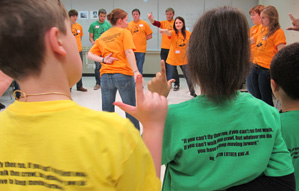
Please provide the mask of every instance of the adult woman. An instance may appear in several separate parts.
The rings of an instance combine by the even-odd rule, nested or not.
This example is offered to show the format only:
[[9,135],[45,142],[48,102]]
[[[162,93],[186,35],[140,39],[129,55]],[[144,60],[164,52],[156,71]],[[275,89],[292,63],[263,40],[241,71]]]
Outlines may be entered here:
[[[126,28],[128,23],[127,22],[128,17],[126,12],[121,9],[113,9],[107,16],[108,19],[113,27],[108,30],[97,39],[94,45],[90,50],[88,54],[88,58],[98,62],[102,62],[102,67],[100,71],[101,75],[102,110],[105,111],[114,112],[114,107],[113,103],[115,100],[117,89],[124,103],[134,106],[136,105],[135,94],[135,84],[133,76],[135,77],[140,74],[136,65],[135,57],[133,51],[135,47],[131,33]],[[126,112],[126,117],[130,119],[137,129],[139,129],[139,122],[133,117]],[[102,55],[103,57],[97,56]]]
[[[190,75],[194,82],[200,86],[202,94],[191,100],[169,106],[164,132],[162,152],[162,164],[167,165],[162,189],[166,191],[179,190],[260,190],[294,190],[294,172],[290,156],[281,135],[281,125],[278,111],[269,105],[247,93],[240,93],[238,90],[250,68],[249,59],[248,23],[244,14],[237,10],[229,7],[224,7],[208,11],[201,17],[195,26],[189,42],[188,63],[190,70]],[[152,87],[161,84],[167,84],[167,89],[171,84],[163,83],[155,83],[160,80],[156,77],[151,82],[149,88],[152,92]]]
[[[173,29],[175,29],[171,31],[167,29],[160,29],[160,33],[166,33],[171,39],[171,44],[169,53],[168,57],[166,61],[169,65],[169,67],[167,67],[167,79],[171,79],[173,75],[173,73],[177,66],[180,66],[181,70],[182,70],[187,82],[188,87],[190,92],[190,95],[196,97],[196,96],[193,85],[190,79],[188,70],[187,65],[187,59],[186,52],[191,34],[190,32],[186,30],[185,24],[185,20],[181,17],[176,17],[174,22]],[[175,81],[175,85],[179,86],[179,78]]]
[[272,92],[270,85],[270,75],[269,73],[270,63],[272,59],[277,52],[284,47],[286,43],[286,39],[283,30],[280,28],[278,12],[274,6],[267,6],[262,9],[261,15],[261,26],[259,34],[254,36],[251,38],[252,42],[256,44],[256,49],[254,58],[253,63],[252,71],[247,79],[247,83],[249,87],[249,92],[255,97],[264,101],[273,107]]

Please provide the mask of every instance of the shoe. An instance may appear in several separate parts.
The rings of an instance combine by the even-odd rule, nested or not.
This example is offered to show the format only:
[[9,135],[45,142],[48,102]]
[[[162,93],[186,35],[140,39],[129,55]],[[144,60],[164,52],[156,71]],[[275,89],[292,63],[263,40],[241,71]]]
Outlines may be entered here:
[[5,104],[4,106],[1,102],[0,104],[0,110],[5,109]]
[[197,97],[197,94],[194,92],[189,94],[192,95],[190,96]]
[[102,87],[98,84],[97,84],[94,86],[94,90],[97,90],[101,88]]
[[179,85],[174,85],[174,89],[172,90],[177,91],[179,90]]
[[77,91],[87,92],[87,89],[82,87],[78,88],[77,87]]

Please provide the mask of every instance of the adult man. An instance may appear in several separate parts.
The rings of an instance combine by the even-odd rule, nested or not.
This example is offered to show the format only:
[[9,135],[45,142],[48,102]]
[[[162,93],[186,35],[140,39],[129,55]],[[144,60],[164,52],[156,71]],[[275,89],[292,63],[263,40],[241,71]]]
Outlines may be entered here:
[[[173,74],[169,74],[169,67],[166,66],[168,65],[166,62],[168,55],[171,43],[171,41],[166,34],[162,34],[161,49],[161,54],[160,52],[161,60],[165,60],[165,64],[167,76],[167,80],[170,80],[171,78],[175,79],[175,83],[174,90],[175,91],[179,90],[179,78],[177,69],[176,68],[173,72]],[[167,8],[165,12],[166,12],[166,16],[167,20],[162,21],[158,21],[154,20],[154,18],[152,14],[148,14],[148,18],[151,23],[155,26],[163,29],[167,29],[171,31],[173,29],[174,19],[173,19],[175,12],[173,8]]]
[[[68,12],[70,18],[72,34],[73,34],[76,40],[78,47],[78,48],[82,63],[83,63],[82,45],[81,40],[82,40],[83,32],[82,26],[78,23],[75,21],[77,21],[78,13],[75,9],[73,9]],[[87,89],[83,87],[82,78],[81,76],[81,79],[77,82],[76,86],[78,91],[86,92],[87,90]]]
[[[109,22],[105,21],[106,15],[106,10],[104,9],[100,9],[98,12],[98,16],[99,20],[92,23],[89,28],[88,33],[89,31],[89,39],[93,46],[95,44],[95,40],[99,38],[102,34],[110,28],[111,28],[111,26]],[[95,74],[96,84],[94,88],[94,90],[96,90],[100,89],[100,75],[101,63],[99,62],[95,62],[96,67],[95,68]]]
[[152,37],[152,31],[149,25],[146,21],[140,20],[140,11],[139,9],[135,9],[132,11],[132,15],[134,20],[129,23],[127,27],[128,30],[132,33],[133,39],[136,49],[134,52],[138,69],[141,74],[143,73],[143,66],[146,52],[147,40],[151,39]]

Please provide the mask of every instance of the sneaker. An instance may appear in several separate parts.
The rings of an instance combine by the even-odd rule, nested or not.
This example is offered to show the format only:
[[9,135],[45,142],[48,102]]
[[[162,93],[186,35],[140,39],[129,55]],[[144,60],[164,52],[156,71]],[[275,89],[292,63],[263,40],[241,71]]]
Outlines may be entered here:
[[94,86],[94,90],[97,90],[101,88],[102,87],[98,84],[97,84]]
[[82,87],[78,88],[77,87],[77,91],[87,92],[87,89]]
[[174,89],[172,90],[177,91],[179,90],[179,85],[174,85]]
[[1,102],[0,104],[0,110],[5,109],[5,104],[4,106]]
[[194,92],[189,94],[192,95],[190,96],[197,97],[197,94]]

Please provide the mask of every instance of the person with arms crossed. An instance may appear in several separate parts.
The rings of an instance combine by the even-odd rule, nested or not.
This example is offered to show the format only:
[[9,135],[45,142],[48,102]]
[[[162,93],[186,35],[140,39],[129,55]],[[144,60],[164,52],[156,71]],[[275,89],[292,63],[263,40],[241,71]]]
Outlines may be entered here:
[[146,51],[147,45],[147,40],[151,39],[152,37],[152,31],[150,27],[146,21],[140,20],[140,11],[139,9],[135,9],[132,11],[132,15],[134,20],[129,23],[128,24],[127,29],[131,32],[136,49],[134,52],[138,69],[141,74],[143,74],[143,66],[145,58]]
[[251,94],[255,97],[264,101],[270,105],[273,106],[272,90],[270,84],[270,75],[269,70],[271,61],[275,54],[280,50],[286,45],[286,40],[284,32],[280,27],[279,20],[279,16],[277,10],[274,6],[267,6],[262,9],[261,15],[261,23],[262,25],[259,33],[251,38],[250,37],[251,43],[256,43],[256,49],[253,64],[252,70],[250,74],[247,78],[247,83],[251,90]]
[[[106,10],[104,9],[100,9],[98,12],[98,14],[99,20],[92,23],[89,28],[88,33],[89,31],[89,39],[92,44],[92,47],[95,43],[95,40],[99,38],[102,34],[110,28],[111,28],[111,26],[109,22],[105,21],[106,17]],[[100,71],[101,67],[101,63],[95,61],[95,73],[96,85],[94,86],[94,90],[96,90],[100,89],[101,85]]]
[[[69,88],[77,83],[82,73],[82,63],[78,53],[76,42],[71,30],[71,24],[67,13],[60,1],[54,0],[0,0],[0,12],[3,14],[0,19],[0,70],[17,81],[21,87],[21,97],[0,113],[0,177],[1,181],[0,190],[26,191],[31,190],[41,190],[96,191],[103,190],[138,191],[142,190],[151,191],[158,191],[162,188],[159,178],[160,171],[156,171],[154,164],[161,162],[161,146],[165,119],[167,112],[167,100],[163,97],[151,92],[143,93],[141,74],[137,75],[137,95],[138,105],[135,109],[138,118],[144,126],[143,142],[139,133],[128,119],[124,119],[115,113],[95,111],[78,105],[72,100]],[[18,35],[12,35],[18,27]],[[107,58],[106,62],[111,63],[112,59]]]
[[[82,43],[81,42],[83,34],[83,30],[82,26],[78,23],[75,21],[77,21],[78,13],[76,10],[73,9],[68,12],[70,19],[71,25],[71,29],[74,36],[76,40],[80,56],[82,63],[83,63]],[[86,92],[87,90],[87,89],[83,87],[82,78],[81,76],[81,79],[77,82],[76,86],[78,91]]]
[[[175,79],[174,91],[178,91],[180,86],[180,84],[178,72],[176,68],[174,69],[172,73],[168,67],[167,59],[169,52],[170,47],[171,45],[171,41],[166,34],[162,34],[161,46],[161,50],[160,54],[161,60],[164,60],[165,62],[165,66],[168,80],[173,79],[171,78]],[[148,14],[148,18],[151,23],[155,26],[160,28],[163,29],[173,30],[174,19],[173,19],[175,12],[173,8],[167,8],[166,11],[165,10],[167,20],[162,21],[158,21],[154,20],[152,13]]]
[[[251,38],[256,35],[258,35],[260,28],[261,30],[260,24],[261,26],[261,21],[260,14],[262,10],[265,7],[262,5],[257,5],[253,7],[249,10],[249,13],[251,17],[251,19],[254,25],[251,27],[249,32],[250,34],[250,38]],[[251,51],[250,62],[252,63],[254,56],[256,48],[256,44],[254,43],[252,43],[251,46]],[[253,85],[246,83],[248,92],[253,92],[253,87],[252,87],[248,85]],[[252,74],[249,74],[249,78],[250,76]],[[248,81],[247,79],[246,81]]]

